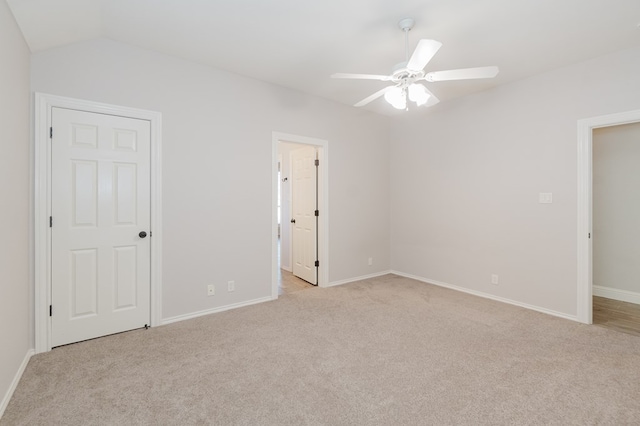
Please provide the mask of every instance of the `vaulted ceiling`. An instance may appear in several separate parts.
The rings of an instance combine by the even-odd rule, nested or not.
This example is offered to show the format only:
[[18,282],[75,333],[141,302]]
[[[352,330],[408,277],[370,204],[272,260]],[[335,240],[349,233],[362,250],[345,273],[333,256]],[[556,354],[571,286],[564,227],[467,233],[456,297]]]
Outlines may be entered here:
[[[429,88],[442,102],[591,58],[640,45],[640,0],[256,0],[7,0],[32,52],[36,52],[99,37],[103,37],[186,59],[351,105],[389,84],[381,81],[336,80],[328,77],[335,72],[389,74],[393,66],[405,59],[404,36],[396,23],[403,17],[415,18],[415,27],[409,33],[410,53],[421,38],[440,40],[444,45],[427,67],[427,71],[494,65],[500,66],[500,73],[495,79],[427,83]],[[379,98],[364,108],[390,116],[398,112]]]

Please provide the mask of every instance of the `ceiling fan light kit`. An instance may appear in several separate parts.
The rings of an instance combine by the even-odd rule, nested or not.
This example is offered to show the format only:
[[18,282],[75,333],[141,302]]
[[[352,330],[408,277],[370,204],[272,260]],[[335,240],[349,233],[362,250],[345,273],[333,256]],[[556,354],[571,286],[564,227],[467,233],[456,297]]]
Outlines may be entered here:
[[408,88],[408,95],[409,99],[417,104],[417,106],[421,106],[426,104],[430,96],[427,92],[425,86],[418,84],[413,83]]
[[438,40],[420,39],[410,58],[408,52],[408,32],[413,28],[415,21],[411,18],[406,18],[399,21],[398,25],[405,35],[405,61],[396,65],[389,76],[380,75],[340,73],[333,74],[331,78],[356,79],[366,79],[392,82],[394,86],[388,86],[357,103],[353,106],[360,107],[366,105],[381,96],[396,109],[408,109],[407,98],[418,106],[433,106],[440,100],[422,84],[417,82],[422,81],[432,82],[471,79],[494,78],[500,70],[496,66],[440,71],[425,73],[424,69],[435,55],[442,45]]
[[384,94],[385,100],[395,108],[398,109],[405,109],[407,105],[405,91],[399,87],[394,86]]

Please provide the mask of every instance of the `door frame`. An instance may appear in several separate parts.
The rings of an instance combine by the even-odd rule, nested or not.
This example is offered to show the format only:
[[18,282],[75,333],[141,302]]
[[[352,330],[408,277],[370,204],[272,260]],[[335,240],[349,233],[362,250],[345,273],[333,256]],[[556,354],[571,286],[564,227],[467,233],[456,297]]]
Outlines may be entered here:
[[577,321],[587,324],[593,324],[593,275],[592,254],[593,244],[590,236],[592,232],[593,202],[592,182],[593,160],[592,156],[593,136],[593,129],[640,122],[640,110],[600,116],[578,120],[578,154],[577,158],[578,184],[577,199],[578,203],[577,228]]
[[328,248],[329,222],[329,205],[328,196],[329,168],[328,141],[326,140],[273,131],[272,136],[272,288],[271,299],[278,299],[278,271],[277,248],[277,189],[278,181],[277,176],[278,142],[287,142],[315,146],[318,151],[319,166],[318,177],[318,207],[319,213],[318,228],[318,257],[320,264],[318,271],[318,287],[327,287],[329,283],[328,275],[329,269],[329,252]]
[[51,231],[48,220],[51,215],[51,156],[50,133],[52,108],[56,107],[131,118],[150,121],[151,131],[151,156],[150,160],[151,176],[151,230],[154,234],[150,240],[151,261],[150,280],[150,323],[151,327],[161,325],[162,287],[162,251],[161,148],[161,113],[156,112],[35,92],[34,105],[34,238],[34,309],[35,353],[51,351],[51,318],[49,314],[49,307],[51,303]]

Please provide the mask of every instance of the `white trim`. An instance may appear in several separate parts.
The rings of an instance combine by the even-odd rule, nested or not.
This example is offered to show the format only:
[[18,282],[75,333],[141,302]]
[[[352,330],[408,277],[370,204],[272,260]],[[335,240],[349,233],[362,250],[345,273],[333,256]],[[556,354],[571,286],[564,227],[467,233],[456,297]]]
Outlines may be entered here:
[[[288,253],[288,258],[289,272],[293,273],[293,252],[292,248],[293,246],[292,242],[293,236],[293,230],[290,226],[290,228],[287,241],[288,245],[287,249]],[[288,187],[288,195],[289,195],[287,200],[288,216],[289,219],[293,218],[292,197],[293,190],[292,187],[292,179],[288,179],[287,185]],[[288,160],[288,174],[291,178],[293,167],[293,162],[289,151]],[[279,248],[282,250],[282,244]]]
[[318,188],[319,186],[319,208],[320,213],[318,242],[320,263],[318,277],[318,287],[325,287],[329,286],[329,254],[328,250],[329,236],[329,199],[328,195],[329,169],[328,141],[325,140],[273,131],[272,136],[272,293],[272,298],[277,300],[278,290],[277,233],[277,172],[278,142],[285,142],[316,146],[318,149],[318,158],[320,162]]
[[636,304],[640,304],[640,292],[636,292],[608,287],[593,285],[593,295],[610,299]]
[[156,112],[39,93],[35,93],[34,144],[35,165],[34,204],[35,291],[34,295],[35,321],[35,354],[51,350],[51,325],[47,310],[51,300],[50,285],[50,261],[51,235],[48,223],[51,210],[50,163],[51,154],[49,140],[49,129],[51,121],[51,108],[56,107],[148,120],[151,127],[151,230],[153,234],[150,240],[151,252],[151,292],[150,299],[151,316],[150,321],[152,326],[160,325],[162,320],[162,196],[161,178],[162,174],[161,127],[161,113]]
[[292,268],[284,266],[280,266],[280,270],[281,269],[288,272],[292,273]]
[[177,322],[188,320],[207,315],[252,305],[270,301],[275,300],[271,297],[265,297],[237,303],[209,309],[167,318],[162,321],[162,325],[165,325]]
[[347,279],[330,282],[326,287],[331,287],[350,283],[374,278],[386,275],[393,273],[391,270],[387,270],[376,273],[355,277]]
[[[280,203],[279,209],[280,215],[280,221],[278,224],[278,238],[280,242],[280,250],[282,246],[283,227],[282,224],[282,219],[283,217],[282,212],[283,208],[282,203],[282,182],[279,178],[277,185],[277,191],[280,195],[279,199]],[[278,153],[277,158],[278,168],[278,172],[281,179],[283,166],[282,163],[282,155]],[[280,263],[282,263],[282,259],[280,254]]]
[[25,370],[28,363],[30,359],[35,353],[34,349],[29,349],[26,354],[13,379],[9,388],[5,394],[0,405],[0,418],[2,418],[3,414],[9,403]]
[[583,323],[592,324],[592,298],[593,294],[592,271],[592,240],[588,237],[592,231],[592,139],[593,129],[618,125],[640,122],[640,110],[633,111],[578,120],[577,127],[578,142],[577,151],[577,265],[577,320]]
[[497,296],[486,293],[457,286],[442,282],[421,277],[392,270],[391,273],[397,275],[430,284],[462,292],[476,296],[497,301],[524,308],[546,314],[574,321],[578,321],[577,317],[575,316],[528,304]]

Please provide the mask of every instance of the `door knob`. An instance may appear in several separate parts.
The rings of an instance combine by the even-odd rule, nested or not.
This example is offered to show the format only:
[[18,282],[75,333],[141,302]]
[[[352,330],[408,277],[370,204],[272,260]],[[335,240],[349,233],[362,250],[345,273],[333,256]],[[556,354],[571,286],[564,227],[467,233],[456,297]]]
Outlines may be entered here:
[[145,238],[147,235],[148,234],[144,231],[142,231],[139,233],[139,237],[141,238]]
[[295,224],[296,222],[296,220],[295,219],[291,219],[291,221],[290,222]]

